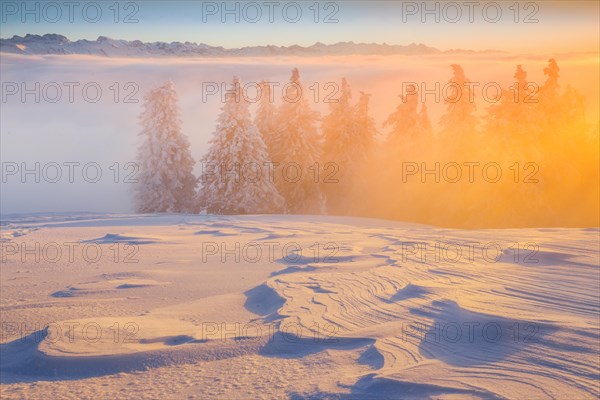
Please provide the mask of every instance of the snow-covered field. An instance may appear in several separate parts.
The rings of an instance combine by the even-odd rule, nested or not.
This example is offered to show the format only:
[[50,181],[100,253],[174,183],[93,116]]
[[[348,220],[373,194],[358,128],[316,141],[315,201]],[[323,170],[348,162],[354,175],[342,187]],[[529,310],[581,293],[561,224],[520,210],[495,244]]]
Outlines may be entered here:
[[171,398],[226,399],[276,398],[527,399],[590,399],[599,397],[599,229],[540,229],[456,230],[370,219],[315,216],[256,216],[41,214],[3,217],[0,309],[2,333],[0,370],[2,398]]

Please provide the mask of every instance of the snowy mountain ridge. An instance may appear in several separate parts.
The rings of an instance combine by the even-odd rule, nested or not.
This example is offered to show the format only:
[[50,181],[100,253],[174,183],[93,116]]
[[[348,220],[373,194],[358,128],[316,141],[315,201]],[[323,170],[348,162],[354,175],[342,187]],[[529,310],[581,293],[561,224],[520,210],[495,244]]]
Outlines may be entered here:
[[27,34],[23,37],[15,35],[11,38],[0,39],[0,53],[7,53],[37,55],[55,54],[60,55],[74,54],[83,55],[94,55],[110,57],[218,57],[241,56],[307,56],[330,55],[390,55],[394,54],[415,55],[420,55],[446,53],[475,53],[471,50],[454,50],[444,51],[421,44],[412,43],[407,46],[370,43],[341,42],[329,45],[318,42],[311,46],[303,47],[298,45],[286,46],[269,45],[265,46],[254,46],[228,49],[220,46],[211,46],[203,43],[183,42],[156,42],[146,43],[139,40],[118,40],[100,36],[94,41],[84,39],[73,41],[60,34],[47,34],[43,35]]

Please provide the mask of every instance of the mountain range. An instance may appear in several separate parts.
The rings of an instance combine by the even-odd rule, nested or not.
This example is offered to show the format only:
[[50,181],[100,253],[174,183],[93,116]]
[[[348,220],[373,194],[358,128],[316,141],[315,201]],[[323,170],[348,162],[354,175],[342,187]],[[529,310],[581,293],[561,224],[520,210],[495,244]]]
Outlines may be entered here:
[[84,39],[73,41],[60,34],[47,34],[41,35],[27,34],[23,37],[16,35],[11,38],[0,39],[0,52],[33,55],[45,55],[49,54],[64,55],[70,54],[103,56],[108,57],[207,57],[272,56],[308,56],[331,55],[423,55],[443,53],[475,53],[471,50],[455,50],[443,51],[423,44],[395,45],[368,43],[341,42],[327,45],[319,42],[307,47],[297,45],[287,46],[277,46],[273,45],[236,48],[229,49],[219,46],[211,46],[203,43],[183,42],[154,42],[148,43],[137,40],[117,40],[102,36],[93,41]]

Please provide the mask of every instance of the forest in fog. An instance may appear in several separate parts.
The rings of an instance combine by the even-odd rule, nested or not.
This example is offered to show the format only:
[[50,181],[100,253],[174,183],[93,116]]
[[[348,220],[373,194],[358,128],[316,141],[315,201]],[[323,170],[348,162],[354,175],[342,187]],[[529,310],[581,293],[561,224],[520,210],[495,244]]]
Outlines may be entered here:
[[[234,76],[223,101],[208,151],[205,155],[191,154],[188,136],[182,130],[176,88],[169,82],[147,93],[141,116],[141,145],[138,150],[139,175],[134,197],[136,210],[141,213],[161,212],[225,214],[321,214],[375,217],[459,227],[594,226],[598,219],[599,183],[598,162],[598,125],[585,120],[585,98],[570,86],[561,84],[559,65],[551,58],[544,70],[545,82],[528,81],[526,69],[519,64],[514,72],[514,83],[498,91],[494,88],[484,91],[486,108],[482,117],[478,116],[475,101],[481,91],[459,64],[452,64],[440,97],[446,108],[437,124],[432,124],[427,109],[427,101],[437,100],[412,84],[398,89],[398,103],[390,106],[390,115],[380,127],[371,116],[369,92],[352,90],[352,84],[342,77],[327,115],[317,113],[308,90],[303,86],[299,70],[294,68],[281,98],[276,98],[268,81],[257,82],[251,95],[245,90],[248,86]],[[201,164],[201,176],[194,176],[195,163]]]

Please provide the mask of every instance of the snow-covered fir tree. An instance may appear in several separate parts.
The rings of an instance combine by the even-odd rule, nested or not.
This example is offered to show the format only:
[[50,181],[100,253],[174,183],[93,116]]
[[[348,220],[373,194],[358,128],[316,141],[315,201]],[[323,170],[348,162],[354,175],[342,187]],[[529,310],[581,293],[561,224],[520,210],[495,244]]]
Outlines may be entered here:
[[[488,109],[488,113],[486,117],[486,129],[488,133],[494,132],[494,137],[488,137],[488,139],[500,141],[509,145],[515,145],[514,140],[520,141],[522,137],[526,136],[534,142],[537,140],[540,129],[540,122],[537,110],[538,100],[538,92],[534,83],[527,82],[527,72],[523,69],[521,65],[518,65],[514,75],[515,81],[511,86],[502,90],[499,101],[495,101]],[[498,145],[494,142],[493,147]]]
[[447,138],[452,142],[459,142],[462,137],[469,138],[473,136],[477,125],[477,120],[474,114],[476,109],[475,100],[475,95],[469,79],[465,75],[463,68],[460,65],[452,64],[453,76],[448,82],[449,88],[447,96],[444,100],[446,107],[446,111],[440,119],[440,134],[443,139]]
[[273,161],[278,164],[276,178],[277,187],[286,201],[287,212],[296,214],[303,213],[315,214],[324,212],[324,197],[321,191],[320,186],[320,141],[316,126],[319,119],[318,113],[311,109],[303,90],[298,69],[294,69],[289,83],[286,87],[282,104],[278,110],[277,123],[277,131],[274,139],[272,157]]
[[350,88],[345,78],[342,78],[341,90],[341,94],[336,100],[330,104],[330,111],[328,115],[323,118],[322,124],[323,140],[323,160],[336,163],[342,170],[353,160],[353,156],[350,152],[357,130],[353,119],[354,115],[354,110],[350,103],[351,93]]
[[[446,110],[439,120],[439,130],[433,145],[433,165],[440,163],[444,168],[455,163],[462,165],[466,162],[472,162],[474,155],[481,156],[489,142],[479,140],[477,129],[478,120],[475,114],[476,106],[475,101],[476,97],[471,83],[461,66],[457,64],[451,64],[452,75],[444,88],[443,99]],[[433,215],[440,215],[439,220],[449,221],[457,217],[452,211],[464,209],[469,202],[464,199],[476,198],[478,188],[467,180],[454,182],[447,179],[440,179],[438,183],[428,185],[427,190],[421,190],[420,196],[427,199],[427,204]]]
[[360,92],[360,97],[358,102],[354,109],[354,120],[358,133],[356,137],[358,151],[364,152],[363,158],[368,158],[375,145],[375,140],[377,133],[377,131],[374,119],[370,114],[370,94]]
[[251,118],[248,102],[242,90],[239,79],[234,77],[231,88],[226,95],[226,99],[218,119],[214,135],[210,142],[211,146],[202,160],[202,185],[200,197],[201,208],[212,214],[251,214],[282,213],[285,202],[278,192],[274,183],[274,176],[266,146]]
[[428,138],[432,138],[433,136],[433,129],[429,115],[427,106],[424,102],[421,106],[421,110],[419,116],[419,122],[424,136]]
[[334,166],[336,173],[333,180],[327,179],[326,175],[323,180],[323,190],[326,196],[328,212],[344,213],[348,207],[353,201],[351,197],[352,191],[357,185],[358,173],[368,160],[374,143],[375,125],[368,112],[369,100],[369,95],[361,92],[361,96],[357,105],[353,106],[350,104],[351,94],[350,87],[344,77],[341,86],[341,93],[338,99],[330,105],[330,112],[323,120],[322,128],[324,140],[322,161],[325,168]]
[[388,118],[383,125],[385,127],[389,125],[392,127],[387,143],[393,147],[401,146],[404,144],[409,144],[416,145],[421,142],[431,139],[431,124],[428,117],[426,105],[423,103],[419,109],[419,98],[418,89],[413,85],[408,85],[406,94],[401,96],[401,104],[397,106],[396,110]]
[[[568,87],[563,96],[559,92],[560,85],[559,82],[559,73],[560,69],[555,59],[550,59],[548,62],[548,67],[544,68],[543,72],[547,77],[546,81],[539,90],[539,114],[544,117],[539,119],[543,129],[548,131],[552,129],[561,128],[560,124],[556,123],[557,118],[561,118],[566,113],[570,113],[572,109],[577,109],[577,100],[578,95],[572,88]],[[566,123],[573,122],[578,119],[576,117],[560,122]],[[565,95],[575,101],[571,102],[565,98]]]
[[265,143],[270,157],[273,151],[273,145],[274,139],[277,129],[277,119],[276,108],[271,87],[267,82],[263,80],[259,83],[260,91],[260,96],[254,122]]
[[195,212],[197,203],[196,192],[197,180],[193,173],[194,160],[191,155],[189,142],[186,136],[182,133],[177,94],[171,81],[150,91],[145,97],[144,109],[139,118],[142,128],[140,134],[143,138],[143,142],[139,148],[137,157],[139,168],[139,173],[134,195],[136,211],[141,213],[160,212]]
[[558,94],[558,89],[561,87],[558,83],[559,73],[560,69],[555,59],[549,59],[548,62],[549,63],[548,67],[544,68],[544,73],[547,77],[547,79],[543,86],[541,90],[546,96],[551,97],[556,97]]
[[408,162],[431,162],[433,155],[432,149],[433,140],[431,128],[426,106],[420,100],[417,85],[408,85],[401,96],[401,102],[383,124],[384,127],[391,126],[391,130],[381,150],[380,164],[374,177],[375,180],[379,180],[380,190],[387,190],[386,200],[381,200],[379,204],[374,205],[375,208],[384,209],[388,206],[390,199],[397,199],[402,202],[403,207],[396,207],[394,211],[394,218],[400,218],[408,220],[423,218],[425,214],[429,212],[429,203],[430,195],[427,191],[426,185],[421,184],[419,179],[413,179],[405,180],[404,165]]

